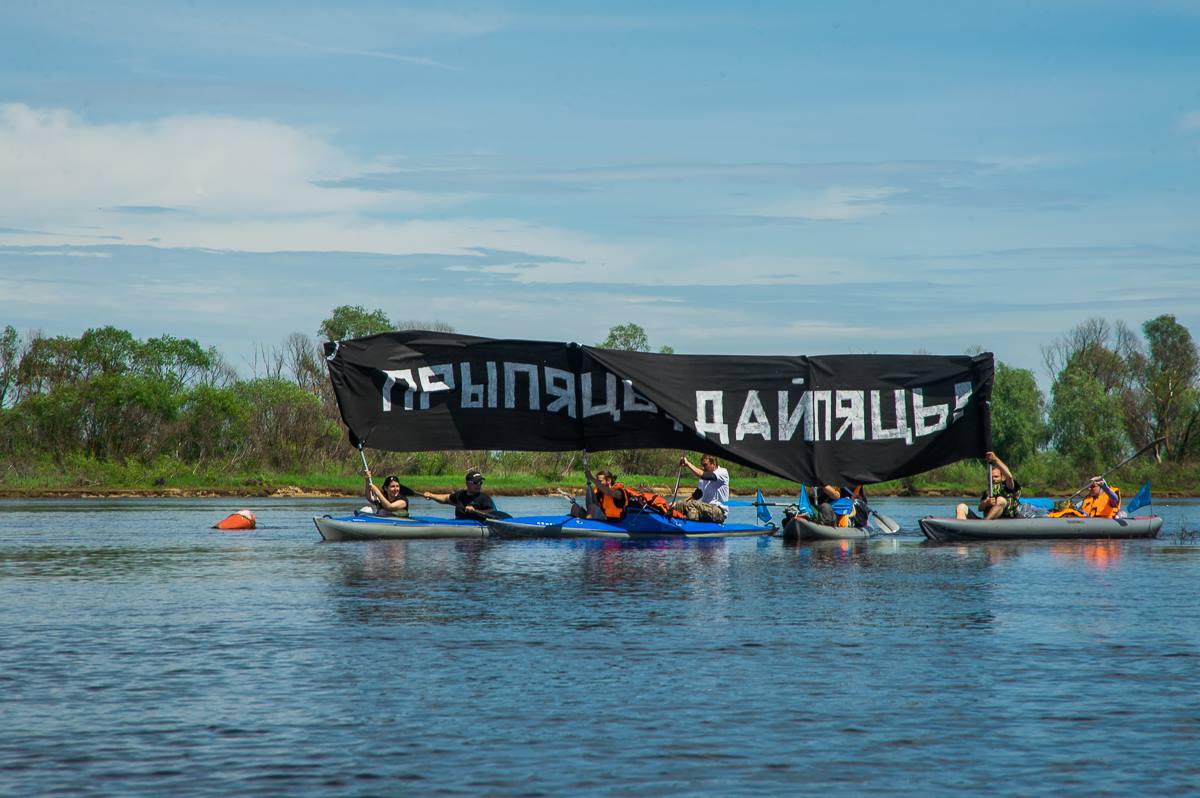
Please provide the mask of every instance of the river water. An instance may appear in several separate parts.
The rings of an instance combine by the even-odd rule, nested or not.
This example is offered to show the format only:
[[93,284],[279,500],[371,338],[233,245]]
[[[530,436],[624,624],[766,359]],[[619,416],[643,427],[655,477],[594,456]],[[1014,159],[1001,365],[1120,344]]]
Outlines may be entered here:
[[[1200,576],[1200,501],[1176,499],[1154,505],[1166,524],[1155,541],[932,545],[920,539],[916,518],[945,512],[955,500],[879,499],[874,506],[905,526],[902,535],[859,543],[786,544],[778,538],[662,543],[599,541],[436,541],[322,544],[310,516],[354,509],[349,500],[204,500],[0,501],[0,795],[561,796],[998,795],[1184,795],[1200,790],[1200,630],[1194,603]],[[259,530],[224,534],[208,527],[242,505],[257,512]],[[500,499],[513,515],[559,512],[562,500]]]

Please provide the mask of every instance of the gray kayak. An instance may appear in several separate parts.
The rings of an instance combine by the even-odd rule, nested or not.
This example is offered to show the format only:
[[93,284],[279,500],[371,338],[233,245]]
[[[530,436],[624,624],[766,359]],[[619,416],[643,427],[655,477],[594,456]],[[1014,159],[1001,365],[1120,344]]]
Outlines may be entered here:
[[784,525],[782,535],[785,540],[863,540],[873,536],[870,529],[850,526],[846,527],[837,527],[818,523],[795,516]]
[[1047,517],[986,520],[970,519],[966,520],[927,517],[919,520],[921,530],[929,540],[939,542],[954,541],[1025,540],[1049,539],[1053,540],[1155,538],[1162,527],[1162,518],[1157,516],[1132,518],[1051,518]]
[[480,521],[422,517],[397,518],[366,515],[354,515],[333,517],[326,515],[312,518],[323,539],[327,541],[358,541],[448,538],[482,538],[488,535],[487,527]]

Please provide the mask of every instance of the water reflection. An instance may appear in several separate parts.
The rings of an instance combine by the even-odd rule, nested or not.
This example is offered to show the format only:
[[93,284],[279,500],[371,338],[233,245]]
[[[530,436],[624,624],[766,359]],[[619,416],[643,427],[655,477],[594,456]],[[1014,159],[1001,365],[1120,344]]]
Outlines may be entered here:
[[1063,561],[1082,560],[1085,564],[1102,571],[1114,567],[1124,556],[1125,544],[1118,540],[1099,540],[1076,543],[1060,543],[1051,547],[1051,551],[1055,558]]
[[[597,596],[617,596],[625,600],[638,597],[723,600],[730,584],[729,551],[724,540],[667,540],[639,541],[585,540],[507,541],[472,540],[468,541],[395,541],[340,545],[329,591],[335,607],[349,618],[360,622],[453,621],[462,617],[447,607],[460,606],[463,595],[485,603],[489,594],[503,595],[508,602],[507,587],[517,583],[531,603],[543,596],[577,596],[594,602]],[[739,541],[741,550],[754,551],[752,541]]]
[[1038,540],[1030,541],[954,543],[950,544],[928,542],[923,545],[950,551],[956,557],[964,560],[981,558],[990,565],[998,565],[1007,561],[1026,556],[1044,556],[1048,553],[1053,558],[1064,562],[1071,560],[1080,561],[1099,570],[1105,570],[1116,566],[1130,549],[1145,550],[1149,544],[1145,541],[1135,541],[1098,539],[1094,540],[1066,541]]

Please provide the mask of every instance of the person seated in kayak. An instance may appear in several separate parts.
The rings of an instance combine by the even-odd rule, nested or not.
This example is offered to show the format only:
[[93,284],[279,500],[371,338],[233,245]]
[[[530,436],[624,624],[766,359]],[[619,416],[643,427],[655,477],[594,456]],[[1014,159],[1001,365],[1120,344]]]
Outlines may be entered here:
[[1020,494],[1021,486],[1015,479],[1007,466],[990,450],[985,456],[986,461],[992,465],[991,472],[992,488],[990,496],[987,492],[982,493],[978,506],[979,515],[970,509],[966,503],[960,503],[956,508],[956,518],[960,520],[969,518],[990,520],[998,518],[1012,518],[1019,517]]
[[490,517],[496,512],[496,507],[491,497],[482,491],[483,474],[477,469],[473,467],[465,473],[465,488],[448,494],[437,494],[426,491],[421,494],[424,498],[443,504],[453,505],[455,509],[455,519],[479,520]]
[[384,478],[382,490],[373,483],[370,469],[364,470],[366,482],[365,491],[367,500],[374,509],[376,514],[383,516],[408,517],[408,500],[401,495],[401,486],[396,476],[390,475]]
[[574,517],[613,522],[619,521],[624,517],[628,502],[625,487],[615,480],[615,474],[604,468],[593,475],[586,465],[584,469],[585,477],[589,483],[594,484],[594,489],[590,491],[586,510],[575,503],[574,498],[570,496],[571,504],[570,514]]
[[812,519],[827,526],[844,527],[852,526],[863,529],[867,524],[869,512],[865,498],[865,490],[861,485],[854,489],[826,484],[817,487],[817,511],[818,519]]
[[699,481],[698,486],[689,499],[675,502],[674,509],[680,512],[689,520],[714,522],[723,525],[727,516],[727,504],[729,500],[729,472],[723,467],[719,466],[717,459],[713,455],[705,454],[700,459],[700,466],[695,466],[686,456],[680,457],[679,468],[687,467]]
[[1049,512],[1050,517],[1086,517],[1115,518],[1120,509],[1121,502],[1120,491],[1110,486],[1103,477],[1097,476],[1092,478],[1089,484],[1087,494],[1078,508],[1068,502],[1066,507]]

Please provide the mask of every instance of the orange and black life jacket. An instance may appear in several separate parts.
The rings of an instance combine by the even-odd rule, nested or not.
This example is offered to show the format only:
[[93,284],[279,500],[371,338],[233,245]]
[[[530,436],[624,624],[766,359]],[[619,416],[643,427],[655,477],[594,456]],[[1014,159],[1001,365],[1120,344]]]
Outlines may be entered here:
[[597,502],[604,512],[606,520],[613,521],[621,520],[625,515],[628,504],[628,490],[621,483],[610,483],[611,488],[617,491],[619,497],[614,497],[598,489],[595,492]]
[[1117,494],[1118,500],[1114,507],[1107,493],[1102,490],[1097,497],[1087,496],[1078,508],[1068,503],[1066,507],[1050,512],[1048,517],[1077,517],[1081,518],[1092,517],[1110,518],[1115,517],[1120,508],[1120,490],[1112,487],[1113,492]]
[[685,513],[675,509],[665,498],[655,493],[646,491],[640,491],[621,486],[627,498],[628,504],[633,507],[643,508],[669,518],[686,519]]
[[1106,492],[1102,489],[1097,497],[1087,496],[1081,504],[1081,511],[1086,515],[1093,517],[1114,518],[1120,509],[1121,500],[1119,488],[1112,488],[1113,492],[1117,494],[1117,502],[1115,506],[1111,503],[1111,499]]

